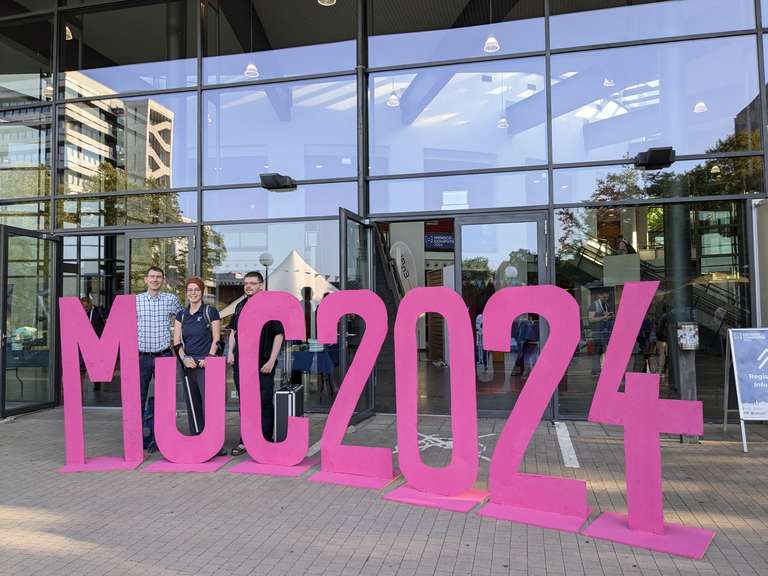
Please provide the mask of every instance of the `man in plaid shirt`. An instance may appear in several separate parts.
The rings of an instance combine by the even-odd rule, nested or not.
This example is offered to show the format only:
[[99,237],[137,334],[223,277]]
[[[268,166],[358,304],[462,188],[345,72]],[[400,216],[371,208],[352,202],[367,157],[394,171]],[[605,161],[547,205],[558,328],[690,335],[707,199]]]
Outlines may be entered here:
[[138,330],[138,345],[139,353],[142,411],[146,405],[150,382],[154,374],[154,365],[156,357],[172,355],[171,344],[171,324],[177,313],[182,307],[176,295],[160,291],[165,282],[164,270],[152,265],[145,274],[145,283],[148,290],[136,296],[136,306]]

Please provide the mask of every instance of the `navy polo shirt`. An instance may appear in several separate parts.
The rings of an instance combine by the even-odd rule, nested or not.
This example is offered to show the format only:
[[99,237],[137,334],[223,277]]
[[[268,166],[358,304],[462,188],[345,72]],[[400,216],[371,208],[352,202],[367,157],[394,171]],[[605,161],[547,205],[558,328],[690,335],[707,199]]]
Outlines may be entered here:
[[[176,318],[182,325],[182,338],[185,353],[197,360],[205,358],[209,355],[212,342],[212,331],[208,328],[204,311],[206,305],[201,305],[195,314],[191,314],[188,307],[178,312]],[[208,306],[208,317],[212,323],[220,318],[218,311],[212,306]]]

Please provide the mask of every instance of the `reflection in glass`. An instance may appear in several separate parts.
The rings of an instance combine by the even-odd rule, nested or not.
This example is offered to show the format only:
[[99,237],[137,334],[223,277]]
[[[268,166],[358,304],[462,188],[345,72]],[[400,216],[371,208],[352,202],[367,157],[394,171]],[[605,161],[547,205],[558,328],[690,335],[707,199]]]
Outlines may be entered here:
[[676,335],[677,322],[696,322],[699,328],[700,348],[696,353],[698,398],[704,402],[705,417],[722,417],[723,357],[727,329],[750,326],[750,273],[746,243],[745,212],[746,203],[724,201],[692,204],[557,210],[555,214],[556,284],[570,292],[579,303],[586,332],[584,340],[573,359],[565,381],[560,386],[560,413],[584,416],[588,409],[614,321],[602,313],[617,311],[624,283],[639,280],[660,281],[659,291],[638,335],[630,366],[633,371],[660,373],[663,396],[679,398],[680,380]]
[[50,402],[53,398],[50,375],[50,359],[52,343],[54,336],[52,332],[51,273],[54,260],[54,241],[22,236],[9,235],[7,241],[7,274],[4,278],[7,298],[3,345],[3,364],[5,371],[5,408],[11,410],[35,404]]
[[657,171],[645,171],[636,169],[631,165],[603,166],[584,168],[560,169],[554,171],[554,203],[597,202],[611,202],[620,200],[741,194],[760,194],[763,189],[762,157],[737,157],[675,162],[671,167]]
[[507,166],[546,164],[546,102],[543,57],[513,60],[422,69],[371,77],[371,173],[375,175],[489,168]]
[[376,180],[370,182],[370,211],[377,214],[407,212],[434,211],[456,211],[483,208],[493,208],[544,205],[548,204],[548,187],[546,170],[491,174],[479,174],[391,180]]
[[0,111],[0,198],[9,198],[29,196],[41,196],[50,194],[50,108],[36,109],[32,108],[12,111]]
[[205,93],[205,139],[204,184],[209,185],[259,182],[259,173],[278,172],[299,179],[314,179],[357,176],[356,128],[357,112],[356,80],[353,76],[334,79],[272,84],[209,91]]
[[483,2],[433,0],[414,2],[410,0],[375,0],[369,4],[372,23],[372,35],[369,39],[369,58],[371,66],[384,66],[487,56],[491,54],[507,54],[540,50],[544,50],[544,2],[540,0],[521,0],[514,2],[502,0],[491,0]]
[[197,220],[196,194],[191,191],[181,193],[159,193],[122,196],[112,196],[100,198],[74,198],[57,201],[57,227],[66,229],[146,224],[191,223]]
[[[51,18],[18,21],[0,23],[0,109],[42,100],[49,100],[53,99],[52,76],[52,49],[53,27]],[[8,5],[8,2],[0,2],[0,5]],[[0,7],[0,15],[4,11]]]
[[[339,222],[335,219],[323,221],[203,226],[203,277],[214,285],[213,303],[219,309],[225,328],[229,323],[236,304],[243,296],[243,275],[250,270],[260,271],[267,279],[269,291],[287,291],[301,301],[312,335],[316,322],[317,307],[325,294],[339,289]],[[316,406],[319,402],[320,384],[332,378],[338,390],[338,349],[333,353],[321,346],[310,349],[309,344],[290,343],[282,349],[278,362],[276,383],[296,378],[300,382],[306,380],[305,393],[306,402]],[[227,398],[231,400],[235,391],[229,370]],[[262,263],[270,261],[263,256],[271,256],[272,263],[267,270]],[[320,358],[316,357],[315,350],[321,351]],[[326,387],[326,402],[330,400]]]
[[196,59],[195,5],[193,0],[173,0],[148,4],[139,3],[113,9],[82,13],[63,13],[59,32],[60,60],[60,91],[66,98],[85,97],[130,91],[158,90],[176,87],[191,86],[197,84]]
[[357,184],[353,182],[344,183],[302,185],[291,191],[272,191],[261,188],[256,188],[225,190],[208,190],[203,193],[203,216],[205,221],[228,221],[254,219],[326,216],[338,216],[340,206],[355,211],[357,207]]
[[50,224],[50,202],[27,202],[25,203],[0,204],[0,224],[8,225],[20,228],[35,230],[45,230],[49,228]]
[[520,392],[523,388],[538,357],[540,349],[540,320],[538,316],[532,314],[519,317],[513,322],[509,352],[497,353],[486,351],[482,344],[482,333],[484,320],[484,309],[491,296],[497,291],[507,287],[539,285],[538,256],[538,222],[525,222],[505,222],[482,224],[465,224],[461,226],[461,293],[468,310],[474,333],[478,409],[511,411]]
[[165,272],[165,283],[163,290],[175,294],[183,304],[186,299],[185,280],[188,276],[191,238],[185,235],[167,236],[130,238],[129,243],[130,254],[129,259],[130,265],[127,276],[129,284],[129,293],[140,293],[148,290],[145,281],[146,272],[150,266],[160,267]]
[[754,0],[732,0],[727,3],[727,10],[721,0],[610,0],[596,1],[550,0],[551,15],[550,28],[552,48],[600,44],[672,36],[679,36],[754,28]]
[[[621,159],[634,156],[650,147],[673,146],[678,155],[760,149],[760,107],[756,69],[757,63],[754,39],[749,36],[622,48],[556,55],[552,57],[553,150],[555,162]],[[521,107],[516,112],[526,117],[526,109]]]
[[225,83],[349,70],[353,70],[356,64],[355,23],[355,1],[341,1],[330,7],[321,6],[317,1],[295,0],[207,0],[203,3],[204,49],[204,77],[207,84]]
[[197,182],[196,115],[196,99],[194,94],[171,94],[121,99],[113,98],[67,104],[59,109],[59,161],[58,172],[59,194],[93,193],[194,186]]

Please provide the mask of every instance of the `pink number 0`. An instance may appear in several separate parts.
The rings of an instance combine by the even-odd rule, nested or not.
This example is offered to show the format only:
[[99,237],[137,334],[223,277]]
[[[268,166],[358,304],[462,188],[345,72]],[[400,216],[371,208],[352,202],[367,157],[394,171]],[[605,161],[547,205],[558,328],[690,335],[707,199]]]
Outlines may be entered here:
[[343,438],[357,402],[373,368],[387,332],[387,314],[384,304],[376,294],[368,290],[353,290],[332,293],[324,299],[318,310],[317,329],[319,342],[328,344],[336,343],[338,321],[346,314],[353,314],[365,319],[364,336],[330,410],[321,441],[322,471],[373,477],[391,480],[393,473],[391,449],[342,445]]
[[[507,288],[495,293],[489,300],[484,310],[484,325],[483,336],[485,349],[506,352],[510,351],[510,334],[513,321],[517,316],[527,313],[538,314],[548,321],[550,332],[543,350],[530,375],[498,440],[489,469],[490,508],[495,504],[511,507],[503,517],[511,519],[531,520],[533,524],[542,524],[542,519],[535,516],[559,515],[573,517],[575,521],[555,524],[564,529],[578,530],[581,522],[575,518],[586,519],[588,513],[586,482],[556,477],[523,474],[518,471],[528,445],[541,419],[542,414],[565,372],[580,337],[579,309],[577,303],[566,291],[551,285]],[[543,523],[552,525],[551,518]],[[487,510],[488,515],[495,515]]]
[[[463,301],[455,291],[444,287],[411,289],[401,301],[395,324],[395,355],[397,418],[397,431],[400,468],[410,486],[423,492],[449,496],[454,496],[469,491],[475,482],[478,470],[477,423],[472,332],[468,313]],[[416,320],[427,311],[441,314],[447,320],[450,355],[450,377],[452,432],[453,441],[451,463],[446,467],[436,468],[425,465],[421,460],[418,444],[418,403]]]

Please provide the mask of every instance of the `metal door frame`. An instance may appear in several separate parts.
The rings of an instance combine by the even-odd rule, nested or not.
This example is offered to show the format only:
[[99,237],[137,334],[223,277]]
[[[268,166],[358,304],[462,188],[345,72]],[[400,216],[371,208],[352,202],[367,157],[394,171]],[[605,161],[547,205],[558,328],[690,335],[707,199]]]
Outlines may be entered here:
[[131,280],[130,276],[131,268],[131,260],[130,241],[136,239],[159,238],[166,238],[184,236],[191,238],[191,244],[187,258],[188,275],[191,276],[197,275],[199,255],[198,227],[191,226],[173,228],[151,229],[127,230],[123,232],[124,237],[125,267],[124,294],[131,294]]
[[[372,233],[373,225],[366,219],[355,213],[340,206],[339,211],[339,220],[340,232],[339,236],[340,256],[340,290],[347,290],[347,275],[346,277],[348,259],[347,250],[347,225],[350,220],[361,226],[366,231],[367,239],[366,245],[367,271],[370,284],[369,289],[374,291],[375,284],[372,242],[373,238]],[[368,400],[368,405],[363,411],[355,413],[349,424],[355,424],[375,415],[375,398],[376,370],[375,365],[366,385],[369,389]],[[339,361],[342,372],[342,379],[348,368],[347,329],[347,320],[344,316],[341,325],[340,335],[343,344],[340,348]]]
[[[4,225],[0,225],[0,293],[0,418],[55,407],[60,402],[59,371],[58,299],[61,292],[61,280],[60,276],[62,252],[62,239],[51,234]],[[53,249],[49,283],[51,292],[50,296],[49,325],[49,345],[50,349],[49,364],[49,371],[50,401],[35,403],[10,410],[6,408],[6,390],[5,345],[8,336],[4,333],[7,322],[8,236],[21,236],[34,238],[52,242]]]
[[[461,239],[463,226],[470,225],[515,223],[527,223],[532,222],[537,224],[538,267],[539,285],[551,284],[553,275],[550,264],[548,238],[549,240],[549,214],[547,210],[533,210],[520,212],[498,213],[482,216],[476,215],[456,216],[454,222],[454,276],[455,288],[460,295],[462,286],[461,269],[462,244]],[[557,412],[557,393],[554,393],[541,419],[555,420]],[[507,417],[509,412],[500,410],[478,410],[479,417]],[[547,335],[546,325],[541,325],[540,330],[540,336],[543,344]]]

